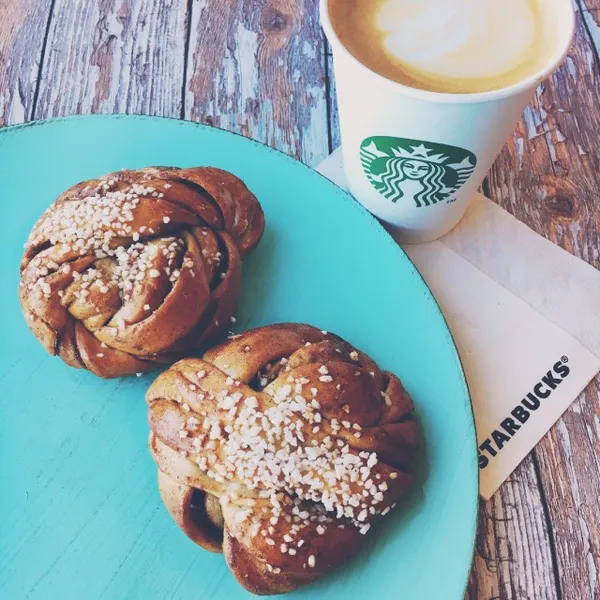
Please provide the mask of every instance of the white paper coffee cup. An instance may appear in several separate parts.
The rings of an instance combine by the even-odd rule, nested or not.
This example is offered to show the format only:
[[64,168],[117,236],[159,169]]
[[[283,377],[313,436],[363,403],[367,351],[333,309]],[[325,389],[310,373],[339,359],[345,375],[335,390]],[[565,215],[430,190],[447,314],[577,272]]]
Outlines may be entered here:
[[533,76],[515,85],[495,91],[469,94],[448,94],[420,90],[387,79],[366,67],[345,48],[331,25],[328,0],[321,0],[321,22],[332,47],[338,99],[343,158],[350,191],[373,214],[396,229],[402,242],[421,243],[438,239],[455,227],[464,215],[470,202],[534,94],[536,87],[559,66],[569,49],[575,27],[575,17],[570,0],[556,0],[555,5],[560,7],[564,35],[556,43],[555,51],[545,67]]

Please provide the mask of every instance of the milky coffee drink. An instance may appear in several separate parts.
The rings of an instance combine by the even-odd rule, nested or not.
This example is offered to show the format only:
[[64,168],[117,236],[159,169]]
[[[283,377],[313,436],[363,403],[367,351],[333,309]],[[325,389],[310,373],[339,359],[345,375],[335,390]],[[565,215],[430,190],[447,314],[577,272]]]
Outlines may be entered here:
[[329,0],[329,13],[333,28],[343,44],[363,65],[385,77],[414,88],[443,93],[475,93],[501,89],[523,81],[542,71],[556,51],[556,40],[560,37],[559,0]]

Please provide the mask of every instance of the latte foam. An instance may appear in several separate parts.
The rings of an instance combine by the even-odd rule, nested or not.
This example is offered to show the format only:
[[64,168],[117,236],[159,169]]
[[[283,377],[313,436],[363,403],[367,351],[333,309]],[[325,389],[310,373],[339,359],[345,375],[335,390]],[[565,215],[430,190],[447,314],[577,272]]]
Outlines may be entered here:
[[410,86],[432,91],[455,93],[474,93],[507,87],[535,75],[552,57],[552,52],[562,40],[560,30],[560,6],[566,6],[565,0],[329,0],[330,16],[334,29],[344,45],[366,66],[386,77]]

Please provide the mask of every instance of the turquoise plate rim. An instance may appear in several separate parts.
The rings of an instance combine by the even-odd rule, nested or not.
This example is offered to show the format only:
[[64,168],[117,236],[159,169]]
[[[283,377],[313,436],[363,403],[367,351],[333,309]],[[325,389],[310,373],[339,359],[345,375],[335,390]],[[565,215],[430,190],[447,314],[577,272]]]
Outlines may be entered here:
[[[423,277],[407,254],[378,220],[346,191],[312,167],[290,156],[284,152],[241,134],[218,127],[167,116],[156,116],[132,113],[114,113],[107,114],[69,115],[36,120],[23,123],[0,127],[0,138],[24,129],[38,128],[66,121],[99,120],[119,121],[124,120],[146,121],[150,122],[167,121],[204,130],[215,130],[241,138],[250,145],[259,147],[301,168],[325,181],[352,209],[359,212],[373,230],[384,236],[386,243],[399,253],[425,291],[424,300],[431,303],[444,325],[448,337],[452,344],[454,357],[470,408],[470,424],[476,441],[475,421],[471,395],[464,369],[454,338],[440,306]],[[469,581],[475,558],[475,548],[479,517],[479,495],[477,491],[472,500],[472,510],[474,514],[470,536],[471,557],[464,575],[463,597],[468,590]],[[478,466],[475,470],[477,489],[479,491],[480,475]],[[473,446],[473,461],[478,463],[476,442]]]

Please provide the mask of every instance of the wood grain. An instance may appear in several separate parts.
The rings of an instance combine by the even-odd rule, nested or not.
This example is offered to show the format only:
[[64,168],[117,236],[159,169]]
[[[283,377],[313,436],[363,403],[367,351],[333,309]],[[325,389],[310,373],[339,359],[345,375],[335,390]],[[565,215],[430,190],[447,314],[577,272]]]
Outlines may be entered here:
[[329,139],[330,151],[332,151],[341,145],[339,117],[335,76],[331,46],[326,41],[326,56],[328,91],[328,98],[329,130]]
[[559,600],[561,596],[557,590],[546,514],[538,485],[538,478],[533,459],[530,455],[517,469],[488,503],[481,501],[475,561],[467,596],[467,600]]
[[39,87],[39,99],[34,118],[43,118],[71,114],[113,112],[144,114],[179,117],[182,103],[181,92],[184,68],[187,0],[56,0]]
[[[582,12],[582,16],[590,37],[591,41],[594,46],[596,52],[596,56],[600,56],[600,0],[580,0],[579,6]],[[593,56],[589,58],[593,60]]]
[[52,4],[52,0],[32,0],[25,2],[18,0],[1,0],[0,11],[0,126],[21,123],[31,118],[44,45],[44,41]]
[[329,153],[325,69],[324,39],[318,24],[318,0],[195,0],[192,4],[191,31],[185,101],[185,117],[237,132],[268,144],[311,165],[317,164]]
[[571,590],[577,590],[577,600],[597,600],[600,596],[600,539],[598,527],[600,520],[600,507],[598,501],[600,462],[600,385],[597,380],[584,393],[537,448],[536,453],[539,459],[540,471],[552,526],[562,593],[564,599],[571,598]]

